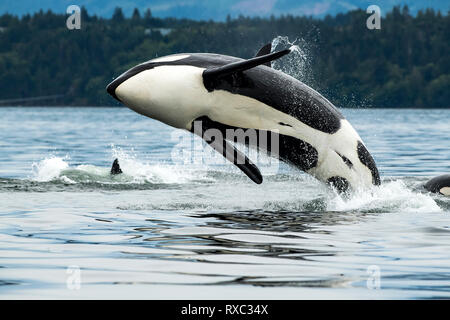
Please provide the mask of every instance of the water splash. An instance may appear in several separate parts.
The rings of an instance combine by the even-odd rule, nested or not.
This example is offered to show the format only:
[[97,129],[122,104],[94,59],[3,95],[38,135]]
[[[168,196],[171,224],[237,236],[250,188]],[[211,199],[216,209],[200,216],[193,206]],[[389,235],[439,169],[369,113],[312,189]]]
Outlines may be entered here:
[[272,62],[272,67],[285,73],[307,84],[313,82],[308,45],[304,39],[297,39],[293,42],[290,42],[288,36],[278,36],[272,40],[272,52],[279,51],[285,49],[290,49],[291,53],[283,57]]
[[69,167],[69,164],[67,163],[68,157],[63,158],[54,156],[45,159],[37,163],[32,163],[32,179],[36,181],[43,182],[50,181],[60,176],[61,172]]
[[70,165],[70,157],[63,157],[51,156],[40,161],[32,164],[32,171],[31,180],[39,182],[48,182],[52,181],[73,184],[77,183],[124,184],[178,184],[187,183],[198,180],[207,180],[207,171],[191,170],[185,166],[181,167],[177,165],[159,161],[152,162],[139,159],[133,149],[128,152],[118,147],[112,146],[112,159],[118,158],[124,174],[111,176],[110,171],[110,163],[106,166],[97,166],[90,164]]
[[[35,182],[39,182],[39,191],[54,190],[54,183],[68,185],[67,190],[104,189],[110,190],[127,189],[171,189],[170,185],[194,184],[203,189],[201,197],[195,197],[194,204],[192,197],[185,198],[174,194],[158,202],[152,203],[152,209],[185,209],[188,204],[200,210],[207,208],[212,211],[230,208],[234,210],[257,210],[283,212],[350,212],[359,213],[414,212],[440,212],[448,208],[448,203],[437,196],[422,192],[416,187],[423,182],[416,179],[396,179],[392,181],[385,181],[381,186],[354,193],[346,197],[341,196],[309,176],[293,172],[271,176],[265,176],[265,184],[256,187],[239,172],[218,171],[208,167],[200,168],[196,166],[192,167],[184,165],[180,166],[168,163],[140,160],[132,150],[128,152],[120,148],[111,147],[112,158],[118,158],[124,174],[111,176],[109,166],[97,166],[89,164],[70,165],[70,158],[52,156],[32,165],[33,174],[29,186],[27,181],[6,181],[5,188],[10,188],[10,184],[22,183],[33,190]],[[213,184],[220,184],[220,194],[211,193],[209,188]],[[241,195],[253,191],[252,200]]]
[[415,191],[401,180],[393,180],[395,181],[386,182],[377,187],[375,186],[370,190],[355,192],[350,197],[346,198],[336,194],[330,197],[327,201],[327,210],[332,211],[352,211],[375,212],[438,212],[443,211],[430,194],[422,193]]
[[152,162],[139,159],[136,153],[132,149],[131,152],[127,152],[119,147],[112,146],[112,152],[113,158],[117,158],[124,173],[129,176],[133,177],[133,181],[136,183],[143,183],[147,182],[154,183],[166,183],[170,184],[175,183],[187,183],[194,180],[205,178],[205,173],[186,166],[174,164],[164,161],[158,161]]

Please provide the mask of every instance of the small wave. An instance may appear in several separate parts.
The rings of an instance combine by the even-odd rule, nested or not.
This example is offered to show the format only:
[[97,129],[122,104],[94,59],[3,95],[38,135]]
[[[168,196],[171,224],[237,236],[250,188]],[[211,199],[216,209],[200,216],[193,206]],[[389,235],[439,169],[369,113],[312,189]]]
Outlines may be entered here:
[[[420,186],[424,184],[424,179],[420,177],[399,178],[394,180],[385,179],[381,186],[344,196],[336,193],[310,176],[296,172],[288,171],[272,175],[264,175],[264,185],[256,186],[243,174],[231,166],[216,168],[206,166],[184,165],[157,162],[153,163],[140,160],[134,155],[113,147],[113,158],[118,158],[124,174],[111,175],[109,165],[102,167],[89,164],[71,165],[69,157],[58,157],[52,156],[32,165],[32,179],[8,179],[3,182],[1,188],[10,191],[42,192],[55,191],[112,190],[136,190],[175,189],[185,190],[186,195],[169,193],[160,200],[153,200],[150,207],[148,203],[130,205],[136,209],[145,208],[168,210],[210,211],[231,209],[238,210],[289,211],[294,212],[355,212],[372,213],[395,212],[438,212],[450,208],[450,201],[439,196],[425,192]],[[221,196],[217,197],[208,186],[220,183]],[[241,195],[250,192],[254,195],[250,198]],[[189,195],[195,184],[195,196]]]
[[191,181],[205,178],[204,173],[193,170],[190,168],[173,164],[161,162],[151,163],[139,160],[136,155],[125,151],[120,148],[112,146],[113,157],[118,159],[121,167],[126,176],[131,177],[134,183],[165,183],[170,184],[174,183],[181,184],[191,182]]
[[124,184],[181,184],[203,179],[208,180],[207,172],[195,171],[184,168],[180,168],[176,165],[161,163],[156,163],[152,164],[140,161],[124,153],[120,153],[118,159],[124,174],[118,175],[110,175],[110,167],[101,167],[89,164],[75,165],[77,166],[70,165],[68,157],[57,157],[53,156],[32,164],[32,173],[31,180],[39,182],[59,182],[71,184],[82,183]]
[[[112,157],[106,166],[98,166],[91,164],[73,164],[68,156],[63,157],[51,156],[32,164],[31,175],[25,179],[3,179],[2,188],[9,191],[24,191],[35,192],[58,191],[91,190],[146,190],[180,188],[184,185],[200,184],[205,185],[216,183],[254,185],[251,181],[237,169],[229,164],[221,166],[212,166],[196,164],[174,164],[167,161],[142,161],[131,151],[126,152],[119,148],[112,146]],[[264,172],[266,181],[270,182],[279,181],[288,181],[295,178],[286,174],[276,174]],[[116,175],[110,175],[110,166],[117,157],[124,174]]]
[[[135,185],[144,184],[161,184],[165,185],[170,184],[213,183],[218,181],[222,182],[234,182],[251,183],[245,175],[230,164],[219,165],[189,164],[176,164],[165,161],[145,161],[141,160],[132,151],[125,151],[112,145],[112,157],[108,165],[103,167],[90,164],[72,165],[68,156],[64,157],[51,156],[40,161],[32,164],[32,174],[29,180],[37,182],[49,182],[69,184],[131,184]],[[291,177],[285,174],[275,174],[265,167],[261,167],[267,181],[289,180]],[[110,171],[112,160],[118,158],[123,174],[117,175],[111,175]]]

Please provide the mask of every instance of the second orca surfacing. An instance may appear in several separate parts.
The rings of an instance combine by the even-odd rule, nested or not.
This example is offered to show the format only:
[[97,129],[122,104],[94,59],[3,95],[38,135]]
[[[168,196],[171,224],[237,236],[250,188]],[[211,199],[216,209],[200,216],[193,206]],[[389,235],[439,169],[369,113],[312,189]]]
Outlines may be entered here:
[[[270,67],[270,62],[290,53],[290,49],[270,53],[271,49],[270,45],[265,45],[255,57],[247,60],[224,55],[207,53],[188,53],[171,55],[154,59],[136,66],[122,74],[107,86],[108,93],[134,111],[176,128],[184,129],[200,136],[256,183],[262,183],[263,178],[256,165],[233,147],[232,142],[226,140],[225,130],[236,129],[275,132],[278,140],[278,158],[331,185],[340,191],[354,190],[380,184],[380,176],[374,160],[354,128],[330,102],[316,91],[295,78]],[[222,138],[207,134],[208,129],[214,129],[223,133]],[[194,129],[194,121],[202,121],[202,130],[198,133]],[[256,143],[255,147],[265,149],[263,145]]]

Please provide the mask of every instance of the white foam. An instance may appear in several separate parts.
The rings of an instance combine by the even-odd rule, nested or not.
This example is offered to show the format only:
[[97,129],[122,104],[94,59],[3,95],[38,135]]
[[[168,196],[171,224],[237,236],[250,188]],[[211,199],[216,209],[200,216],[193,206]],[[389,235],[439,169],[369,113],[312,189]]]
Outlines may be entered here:
[[63,175],[63,176],[60,177],[61,181],[62,181],[67,184],[76,184],[76,181],[73,180]]
[[79,165],[76,167],[76,171],[77,170],[88,173],[89,174],[101,176],[109,176],[110,172],[110,168],[94,166],[95,165]]
[[369,190],[365,191],[356,192],[348,198],[336,194],[328,200],[327,206],[327,210],[334,211],[354,211],[361,210],[368,211],[372,210],[390,212],[440,212],[442,210],[429,194],[422,194],[414,191],[409,188],[400,180],[386,182],[378,187],[374,187]]
[[60,176],[61,172],[69,167],[68,163],[66,162],[64,158],[58,157],[51,157],[43,160],[38,163],[32,163],[33,178],[34,180],[42,182],[50,181]]

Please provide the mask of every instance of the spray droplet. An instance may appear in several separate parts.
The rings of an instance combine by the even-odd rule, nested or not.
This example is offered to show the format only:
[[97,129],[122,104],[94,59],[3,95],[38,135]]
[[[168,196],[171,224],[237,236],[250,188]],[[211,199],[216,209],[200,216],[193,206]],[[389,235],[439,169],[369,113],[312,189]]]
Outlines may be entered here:
[[[272,52],[282,50],[288,48],[292,52],[289,54],[282,58],[277,60],[272,63],[272,67],[285,73],[307,84],[311,82],[312,73],[310,71],[310,65],[305,41],[296,39],[293,43],[289,41],[288,37],[284,36],[278,36],[272,40]],[[297,42],[301,43],[301,46],[296,44]]]

